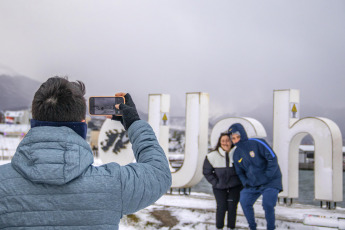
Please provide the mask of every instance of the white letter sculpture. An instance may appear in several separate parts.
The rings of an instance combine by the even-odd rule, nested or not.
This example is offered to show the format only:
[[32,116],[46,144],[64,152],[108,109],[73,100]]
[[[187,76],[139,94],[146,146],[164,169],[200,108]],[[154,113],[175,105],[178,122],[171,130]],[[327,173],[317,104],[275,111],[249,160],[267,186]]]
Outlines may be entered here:
[[121,165],[125,165],[134,161],[134,155],[132,150],[132,146],[130,142],[126,132],[123,126],[119,121],[115,121],[108,119],[106,119],[101,128],[98,140],[98,147],[99,157],[104,164],[112,162],[116,162]]
[[229,127],[233,124],[238,123],[242,124],[243,126],[246,131],[248,138],[256,137],[258,138],[262,138],[266,137],[266,133],[265,129],[261,123],[255,119],[246,117],[239,117],[237,118],[226,118],[221,120],[216,123],[212,130],[210,139],[211,138],[210,142],[212,147],[215,147],[217,143],[219,137],[221,133],[226,132],[227,132]]
[[[164,94],[150,94],[149,97],[148,123],[150,124],[154,131],[158,140],[166,155],[167,159],[169,159],[168,153],[169,149],[169,126],[168,126],[170,107],[170,95]],[[169,165],[171,171],[173,169],[172,168],[170,164]]]
[[[203,176],[202,172],[203,162],[208,150],[208,124],[209,102],[209,95],[206,93],[187,93],[186,98],[187,99],[186,106],[186,135],[184,161],[182,167],[177,171],[172,173],[172,188],[186,188],[191,187],[199,183]],[[167,154],[168,137],[169,129],[164,127],[165,125],[161,123],[165,113],[169,113],[168,104],[170,108],[170,99],[167,95],[161,94],[154,94],[149,96],[149,123],[153,128],[156,133],[156,136],[159,137],[159,141],[163,148]]]
[[315,146],[315,151],[314,155],[315,163],[314,171],[315,175],[315,200],[339,202],[343,200],[343,175],[342,166],[343,162],[342,145],[342,137],[339,127],[331,120],[324,118],[307,118],[299,119],[299,90],[274,90],[274,105],[273,148],[278,156],[279,163],[283,177],[283,191],[279,197],[298,198],[298,172],[299,168],[298,163],[299,146],[303,138],[309,133],[313,138]]

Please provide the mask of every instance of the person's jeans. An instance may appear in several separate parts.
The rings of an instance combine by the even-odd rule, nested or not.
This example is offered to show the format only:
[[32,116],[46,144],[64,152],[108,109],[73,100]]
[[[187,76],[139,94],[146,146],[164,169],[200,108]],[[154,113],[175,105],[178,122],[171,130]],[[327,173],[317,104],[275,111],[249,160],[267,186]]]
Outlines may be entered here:
[[240,198],[240,202],[245,216],[248,222],[249,226],[251,230],[256,230],[256,225],[253,206],[255,202],[261,194],[263,196],[262,205],[265,212],[265,216],[267,224],[267,230],[271,230],[275,229],[275,212],[274,208],[275,208],[278,197],[279,190],[274,188],[245,188],[241,191]]

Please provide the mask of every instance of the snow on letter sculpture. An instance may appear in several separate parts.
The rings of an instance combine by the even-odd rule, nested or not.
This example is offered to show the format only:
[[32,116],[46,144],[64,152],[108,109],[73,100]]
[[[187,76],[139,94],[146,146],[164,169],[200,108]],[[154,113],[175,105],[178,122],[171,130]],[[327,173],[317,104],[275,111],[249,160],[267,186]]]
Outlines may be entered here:
[[279,194],[281,197],[294,198],[298,198],[298,162],[299,146],[303,138],[309,133],[314,139],[315,149],[314,157],[315,163],[314,171],[315,175],[315,199],[317,200],[338,202],[342,201],[343,197],[342,160],[342,137],[339,127],[332,121],[326,118],[315,117],[299,119],[299,90],[274,90],[274,105],[273,148],[278,156],[279,163],[283,177],[283,192]]
[[[208,129],[209,97],[208,93],[186,93],[186,127],[185,132],[186,136],[184,161],[182,167],[176,172],[172,172],[172,188],[182,188],[191,187],[199,183],[203,176],[202,171],[203,162],[207,153],[208,141]],[[160,94],[149,95],[149,123],[153,128],[159,141],[166,153],[168,148],[169,128],[161,124],[162,114],[169,113],[170,102],[170,98],[168,95]]]

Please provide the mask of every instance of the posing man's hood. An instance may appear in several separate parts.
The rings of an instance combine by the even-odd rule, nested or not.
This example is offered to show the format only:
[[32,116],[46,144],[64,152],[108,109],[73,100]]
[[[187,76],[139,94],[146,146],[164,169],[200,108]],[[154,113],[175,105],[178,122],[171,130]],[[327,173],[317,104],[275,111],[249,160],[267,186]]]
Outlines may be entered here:
[[248,139],[247,134],[243,126],[239,123],[234,123],[236,124],[231,125],[228,130],[228,134],[231,135],[233,133],[239,132],[237,133],[239,133],[241,137],[240,142],[247,141]]

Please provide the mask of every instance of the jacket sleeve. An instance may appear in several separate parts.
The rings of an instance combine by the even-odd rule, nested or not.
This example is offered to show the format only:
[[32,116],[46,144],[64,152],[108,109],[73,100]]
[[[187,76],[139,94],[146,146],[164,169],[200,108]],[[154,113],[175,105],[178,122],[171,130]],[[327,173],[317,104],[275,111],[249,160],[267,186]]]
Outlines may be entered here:
[[242,160],[237,157],[237,156],[241,150],[242,149],[237,148],[234,153],[234,158],[233,156],[235,170],[237,174],[240,179],[241,182],[244,187],[247,185],[247,180],[248,180],[246,175],[245,172],[240,165],[239,161]]
[[263,157],[267,160],[267,167],[265,173],[267,178],[270,179],[274,176],[276,172],[279,168],[279,166],[276,154],[274,152],[271,148],[266,141],[262,140],[261,141],[266,144],[265,145],[260,143],[260,152],[263,153]]
[[203,168],[203,174],[208,182],[212,184],[212,186],[215,186],[217,184],[218,180],[218,179],[214,171],[214,169],[212,165],[210,163],[207,157],[206,157],[204,161]]
[[137,163],[132,163],[121,167],[121,180],[122,202],[122,214],[129,214],[137,211],[150,205],[161,197],[170,188],[172,181],[171,174],[168,161],[163,150],[160,146],[150,125],[144,121],[140,120],[133,123],[128,130],[129,137]]

